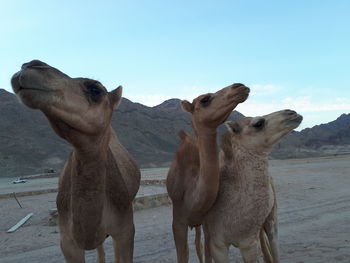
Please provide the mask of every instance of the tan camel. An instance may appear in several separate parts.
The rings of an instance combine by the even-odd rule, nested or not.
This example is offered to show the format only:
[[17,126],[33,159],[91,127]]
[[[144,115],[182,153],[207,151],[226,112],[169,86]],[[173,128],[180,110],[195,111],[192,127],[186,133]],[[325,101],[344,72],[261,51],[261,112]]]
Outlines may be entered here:
[[[181,105],[184,110],[192,114],[192,123],[197,139],[193,140],[187,135],[184,132],[180,133],[181,141],[173,162],[169,170],[166,184],[169,195],[173,203],[173,231],[177,254],[177,262],[188,262],[188,246],[187,241],[188,227],[195,227],[201,225],[203,217],[215,201],[219,186],[219,160],[218,156],[216,132],[217,127],[225,121],[236,106],[246,100],[250,89],[241,84],[233,84],[215,93],[202,95],[194,99],[192,103],[182,100]],[[197,241],[199,237],[197,231]]]
[[121,99],[122,91],[121,86],[109,93],[98,81],[84,78],[71,78],[58,70],[38,60],[23,64],[22,69],[13,76],[11,82],[14,91],[24,104],[31,108],[41,110],[46,116],[55,132],[61,137],[73,145],[74,149],[60,175],[57,199],[61,245],[64,256],[67,262],[77,263],[85,262],[84,251],[97,248],[100,263],[105,262],[103,247],[103,242],[108,235],[112,236],[116,262],[132,262],[133,258],[134,228],[132,202],[139,188],[140,174],[137,164],[119,142],[110,124],[113,111],[118,105]]
[[205,218],[204,226],[206,263],[211,263],[213,258],[216,263],[229,262],[228,251],[230,244],[239,248],[245,263],[258,263],[259,251],[259,235],[265,262],[279,263],[277,228],[277,209],[276,196],[272,179],[268,172],[268,155],[273,145],[289,132],[300,125],[303,117],[290,110],[282,110],[265,116],[252,118],[247,117],[235,122],[226,122],[230,131],[222,136],[222,150],[220,154],[220,187],[217,199]]

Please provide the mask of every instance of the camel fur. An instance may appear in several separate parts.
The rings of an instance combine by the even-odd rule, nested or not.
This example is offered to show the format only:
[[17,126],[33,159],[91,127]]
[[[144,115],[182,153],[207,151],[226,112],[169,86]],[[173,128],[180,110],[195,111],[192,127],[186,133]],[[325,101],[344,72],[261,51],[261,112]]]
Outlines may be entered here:
[[72,78],[45,63],[38,60],[34,60],[28,63],[23,64],[22,69],[13,76],[11,82],[14,91],[24,104],[31,108],[40,110],[44,113],[55,132],[74,147],[60,175],[57,199],[61,245],[62,251],[67,262],[76,263],[85,262],[84,255],[85,250],[97,249],[100,263],[105,262],[103,243],[108,235],[112,236],[116,262],[133,262],[134,228],[132,202],[139,188],[140,180],[140,174],[138,166],[130,155],[120,143],[110,124],[113,111],[118,105],[121,99],[122,91],[120,87],[109,93],[100,82],[91,79],[81,78]]
[[205,263],[211,263],[213,258],[215,263],[229,263],[228,249],[231,244],[239,248],[245,263],[257,263],[259,256],[259,239],[265,262],[279,263],[278,246],[277,208],[276,195],[272,179],[268,172],[268,155],[273,145],[302,122],[302,117],[294,111],[288,110],[283,110],[260,117],[247,117],[237,121],[227,123],[229,131],[222,136],[222,150],[220,154],[220,181],[217,199],[205,217],[203,226],[205,234]]
[[[202,224],[203,218],[214,202],[216,198],[219,187],[219,161],[217,145],[216,131],[217,127],[225,121],[238,104],[243,102],[247,99],[250,89],[241,84],[233,84],[215,93],[210,93],[202,95],[193,100],[193,102],[183,101],[181,103],[183,110],[192,114],[192,125],[197,138],[194,139],[182,132],[180,133],[181,141],[176,153],[168,174],[166,183],[168,192],[173,204],[173,224],[172,224],[178,262],[188,262],[188,246],[187,241],[188,227],[198,227]],[[197,245],[197,252],[201,256],[201,248]],[[200,234],[197,230],[197,242]]]

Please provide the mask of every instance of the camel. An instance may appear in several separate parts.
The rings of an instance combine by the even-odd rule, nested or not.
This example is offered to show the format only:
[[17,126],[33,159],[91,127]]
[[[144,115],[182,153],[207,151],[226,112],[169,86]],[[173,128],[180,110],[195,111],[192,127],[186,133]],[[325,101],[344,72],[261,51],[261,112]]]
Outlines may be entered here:
[[259,256],[259,237],[265,262],[279,263],[278,245],[277,208],[276,195],[272,178],[268,172],[268,155],[273,145],[292,130],[299,126],[302,120],[302,116],[291,110],[283,110],[260,117],[247,117],[234,122],[227,122],[228,132],[222,136],[222,151],[220,151],[220,178],[219,191],[215,202],[205,217],[203,225],[205,238],[205,253],[206,263],[211,263],[213,258],[215,263],[224,263],[229,262],[228,249],[231,244],[239,248],[245,263],[257,263]]
[[[216,131],[217,127],[225,121],[236,106],[246,100],[249,94],[249,89],[242,84],[236,83],[220,90],[215,93],[210,93],[202,95],[194,99],[192,103],[185,100],[180,102],[183,110],[192,114],[192,125],[197,139],[191,139],[191,137],[184,132],[180,132],[181,142],[178,148],[171,166],[168,173],[166,184],[168,193],[173,203],[173,221],[172,225],[174,238],[177,254],[177,262],[188,262],[188,246],[187,241],[188,227],[197,227],[201,225],[203,217],[215,201],[219,187],[219,160],[218,156]],[[197,246],[197,251],[200,261],[202,261],[200,248]],[[201,233],[197,231],[197,244]]]
[[110,124],[113,111],[118,105],[121,99],[122,91],[121,86],[109,93],[100,82],[91,79],[83,78],[72,78],[53,67],[38,60],[34,60],[24,64],[19,72],[15,73],[11,80],[13,90],[23,103],[30,108],[42,110],[56,134],[70,143],[74,147],[59,177],[59,187],[56,201],[59,215],[60,242],[62,251],[67,262],[74,263],[85,262],[84,251],[97,248],[99,263],[105,262],[103,243],[107,236],[112,236],[116,262],[132,262],[133,258],[134,230],[132,202],[139,188],[140,180],[140,171],[134,160],[120,143]]

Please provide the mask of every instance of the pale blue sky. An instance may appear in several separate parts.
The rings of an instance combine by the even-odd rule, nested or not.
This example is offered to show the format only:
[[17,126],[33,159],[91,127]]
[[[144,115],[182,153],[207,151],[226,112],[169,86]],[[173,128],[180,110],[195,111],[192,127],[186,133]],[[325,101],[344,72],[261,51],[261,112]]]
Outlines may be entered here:
[[304,117],[303,128],[333,120],[341,114],[350,112],[350,1],[312,1],[177,1],[36,1],[0,0],[0,87],[10,91],[10,77],[23,63],[33,59],[40,59],[74,77],[82,76],[98,79],[110,90],[121,84],[124,88],[124,96],[134,101],[152,106],[170,98],[192,99],[202,93],[215,91],[234,82],[240,82],[252,87],[251,97],[236,109],[247,115],[259,115],[285,108],[297,109]]

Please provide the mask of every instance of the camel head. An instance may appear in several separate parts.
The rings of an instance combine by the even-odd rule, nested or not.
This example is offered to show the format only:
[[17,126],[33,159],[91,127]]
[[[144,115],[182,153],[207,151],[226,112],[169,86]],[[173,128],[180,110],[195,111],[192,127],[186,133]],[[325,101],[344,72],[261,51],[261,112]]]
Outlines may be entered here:
[[242,84],[236,83],[220,90],[215,93],[210,93],[201,95],[194,99],[191,103],[186,100],[182,101],[181,102],[182,109],[192,114],[192,122],[195,132],[197,133],[202,130],[215,130],[220,124],[224,123],[231,113],[236,107],[238,104],[244,102],[248,97],[250,89]]
[[239,146],[253,152],[270,152],[273,145],[291,131],[299,126],[303,118],[302,116],[291,110],[283,110],[259,117],[246,117],[234,122],[225,122],[230,132],[230,138],[233,145]]
[[52,127],[58,135],[72,144],[78,146],[92,140],[97,143],[104,137],[109,128],[113,110],[117,107],[121,99],[122,86],[109,93],[104,86],[99,82],[91,79],[83,78],[72,78],[53,67],[45,63],[38,60],[33,61],[23,64],[21,70],[13,75],[11,82],[13,90],[23,103],[30,108],[41,110],[47,117]]

